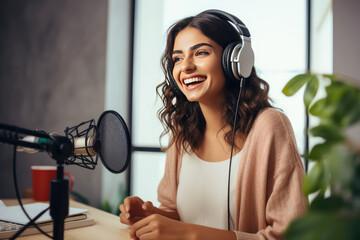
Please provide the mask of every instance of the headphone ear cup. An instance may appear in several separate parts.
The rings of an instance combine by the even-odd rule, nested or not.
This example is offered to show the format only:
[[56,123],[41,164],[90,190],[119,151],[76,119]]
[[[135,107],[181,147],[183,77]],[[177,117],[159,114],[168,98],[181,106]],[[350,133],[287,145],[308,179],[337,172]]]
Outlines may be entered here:
[[167,71],[168,78],[170,82],[170,88],[172,89],[176,96],[182,96],[183,94],[181,90],[180,89],[177,84],[169,67],[168,66]]
[[233,42],[229,44],[228,44],[223,51],[222,58],[222,65],[224,73],[226,77],[226,78],[235,83],[239,81],[239,79],[237,79],[233,72],[231,64],[231,56],[234,49],[238,44],[242,44],[239,42]]

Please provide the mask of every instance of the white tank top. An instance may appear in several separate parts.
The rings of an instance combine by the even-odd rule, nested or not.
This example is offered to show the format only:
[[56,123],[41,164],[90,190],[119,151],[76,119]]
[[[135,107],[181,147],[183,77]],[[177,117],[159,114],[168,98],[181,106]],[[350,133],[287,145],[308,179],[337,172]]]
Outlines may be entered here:
[[[190,154],[184,153],[182,160],[182,164],[179,177],[179,182],[177,196],[177,210],[180,216],[181,221],[226,230],[228,229],[227,196],[229,164],[230,160],[215,162],[208,162],[201,159],[194,153]],[[230,188],[230,229],[234,231],[236,212],[235,202],[236,200],[236,181],[241,152],[232,157]]]

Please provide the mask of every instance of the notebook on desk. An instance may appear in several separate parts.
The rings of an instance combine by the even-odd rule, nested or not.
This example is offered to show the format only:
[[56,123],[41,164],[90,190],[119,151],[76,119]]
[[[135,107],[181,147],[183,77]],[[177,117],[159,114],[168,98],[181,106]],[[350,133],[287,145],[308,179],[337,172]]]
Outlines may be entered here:
[[[0,239],[8,238],[15,234],[19,229],[29,221],[25,214],[23,212],[20,206],[9,206],[11,207],[2,206],[0,209]],[[64,228],[69,229],[93,225],[95,222],[88,213],[86,209],[70,208],[69,211],[69,216],[65,220]],[[27,212],[32,219],[38,214],[45,209],[49,207],[49,204],[43,203],[32,203],[30,204],[25,204],[24,207]],[[53,232],[53,223],[48,210],[45,214],[36,221],[37,225],[45,232]],[[21,236],[34,234],[38,234],[40,232],[33,226],[26,229],[21,235]]]

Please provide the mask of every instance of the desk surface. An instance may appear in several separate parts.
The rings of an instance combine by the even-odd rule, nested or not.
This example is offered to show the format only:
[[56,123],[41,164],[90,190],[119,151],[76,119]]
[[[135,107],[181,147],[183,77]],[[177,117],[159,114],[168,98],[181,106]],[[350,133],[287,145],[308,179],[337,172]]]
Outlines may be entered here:
[[[87,209],[91,215],[91,217],[95,219],[95,224],[91,226],[65,230],[64,235],[64,239],[69,240],[79,240],[83,239],[90,240],[106,239],[110,240],[114,239],[119,240],[130,240],[129,231],[128,227],[120,222],[119,217],[114,215],[92,207],[70,200],[70,206],[73,207]],[[37,234],[16,238],[22,240],[35,240],[50,239],[45,236],[41,234]],[[7,206],[18,205],[17,200],[3,200]],[[33,199],[24,199],[23,202],[24,204],[33,202]]]

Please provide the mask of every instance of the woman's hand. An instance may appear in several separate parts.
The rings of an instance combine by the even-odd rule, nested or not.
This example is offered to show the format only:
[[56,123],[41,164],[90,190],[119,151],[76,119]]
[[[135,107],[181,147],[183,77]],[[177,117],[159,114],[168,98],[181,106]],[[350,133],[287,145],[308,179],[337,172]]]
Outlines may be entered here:
[[119,206],[119,208],[121,212],[120,217],[120,221],[124,224],[131,225],[142,219],[155,213],[159,211],[158,210],[151,202],[145,202],[141,199],[138,197],[128,197],[124,199],[124,203]]
[[145,202],[141,199],[138,197],[128,197],[124,199],[124,203],[119,206],[119,208],[121,212],[120,216],[120,220],[123,224],[132,225],[138,221],[153,214],[158,214],[166,217],[171,219],[180,220],[179,214],[175,211],[166,211],[153,206],[152,202],[149,201]]
[[195,240],[193,239],[202,240],[236,240],[236,235],[234,232],[230,231],[212,228],[199,225],[186,223],[176,220],[157,214],[153,214],[135,223],[131,226],[130,235],[131,239],[142,240]]
[[167,240],[171,239],[174,240],[178,239],[180,240],[191,239],[190,234],[191,236],[192,232],[187,230],[190,225],[158,214],[154,214],[147,217],[135,223],[131,226],[130,237],[133,239],[138,239],[142,240],[145,239],[149,240],[153,239],[160,240]]

